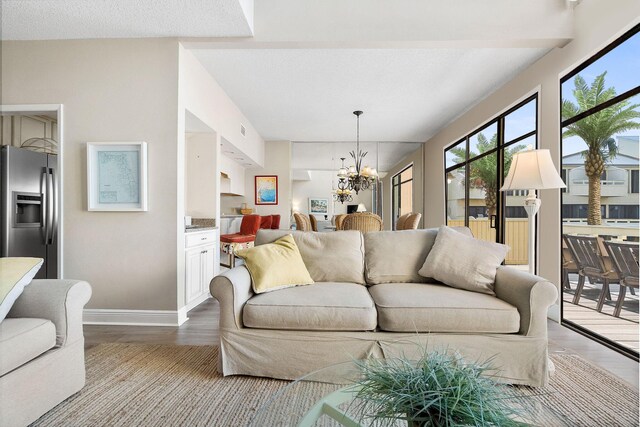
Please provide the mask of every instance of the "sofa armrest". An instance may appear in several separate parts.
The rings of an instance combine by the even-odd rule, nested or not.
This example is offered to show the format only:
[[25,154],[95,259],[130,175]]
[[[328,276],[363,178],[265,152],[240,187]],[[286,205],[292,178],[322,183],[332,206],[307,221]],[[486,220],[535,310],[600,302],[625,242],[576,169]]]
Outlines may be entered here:
[[223,273],[213,278],[210,284],[210,291],[213,297],[219,301],[220,307],[220,328],[243,328],[242,315],[242,310],[244,305],[253,295],[251,277],[249,272],[245,266],[239,266]]
[[74,342],[83,338],[83,308],[90,298],[92,293],[91,287],[87,282],[75,280],[58,280],[44,279],[42,280],[34,280],[26,287],[9,312],[7,317],[18,318],[42,318],[50,320],[54,323],[56,330],[56,345],[60,347]]
[[513,305],[518,309],[520,316],[520,328],[519,333],[526,336],[534,336],[547,337],[547,314],[549,306],[557,300],[558,294],[557,287],[552,283],[538,276],[507,266],[500,266],[497,271],[494,290],[498,298]]

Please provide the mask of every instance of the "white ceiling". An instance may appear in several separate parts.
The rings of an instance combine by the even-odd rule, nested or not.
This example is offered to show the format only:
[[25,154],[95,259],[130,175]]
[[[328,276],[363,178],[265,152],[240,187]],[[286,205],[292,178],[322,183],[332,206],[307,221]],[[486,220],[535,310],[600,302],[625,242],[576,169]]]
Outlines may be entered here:
[[446,125],[548,52],[548,48],[416,49],[194,49],[193,52],[266,140],[321,141],[355,141],[355,118],[351,112],[359,108],[364,111],[361,121],[361,141],[425,141]]
[[1,27],[2,40],[82,39],[91,38],[183,37],[250,37],[253,33],[253,0],[58,0],[2,0]]
[[[350,151],[355,150],[355,142],[298,142],[293,144],[292,151],[292,170],[337,170],[341,164],[340,158],[344,156],[346,167],[354,163],[349,154]],[[373,167],[377,167],[379,172],[386,172],[409,154],[420,148],[421,143],[393,142],[382,142],[378,144],[370,142],[361,142],[360,149],[367,152],[364,164]]]

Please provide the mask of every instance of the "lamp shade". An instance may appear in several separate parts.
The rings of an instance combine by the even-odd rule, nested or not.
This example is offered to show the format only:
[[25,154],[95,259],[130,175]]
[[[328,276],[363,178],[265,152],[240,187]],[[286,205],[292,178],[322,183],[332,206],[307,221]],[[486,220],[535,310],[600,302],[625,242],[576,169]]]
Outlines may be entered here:
[[549,189],[566,188],[565,185],[554,166],[548,149],[539,149],[535,150],[529,150],[516,153],[513,156],[510,168],[501,191],[514,190]]
[[364,204],[363,203],[359,203],[357,208],[356,211],[359,212],[365,212],[366,210],[366,208]]

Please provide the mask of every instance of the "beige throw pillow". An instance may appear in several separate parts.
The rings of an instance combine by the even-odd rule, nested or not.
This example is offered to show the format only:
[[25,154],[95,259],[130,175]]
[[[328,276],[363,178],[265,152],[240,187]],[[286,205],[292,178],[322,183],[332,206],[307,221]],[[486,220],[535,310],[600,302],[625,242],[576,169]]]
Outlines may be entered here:
[[462,234],[446,226],[441,226],[432,249],[418,273],[425,277],[431,277],[453,287],[486,294],[495,295],[493,288],[497,269],[504,260],[509,249],[506,245],[480,240]]

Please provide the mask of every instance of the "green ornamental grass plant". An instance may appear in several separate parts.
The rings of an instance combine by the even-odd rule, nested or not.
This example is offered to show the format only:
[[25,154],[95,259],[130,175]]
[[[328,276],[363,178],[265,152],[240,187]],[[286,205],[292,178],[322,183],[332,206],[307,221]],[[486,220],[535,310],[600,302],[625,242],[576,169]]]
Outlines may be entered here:
[[399,420],[406,420],[410,427],[501,426],[523,426],[528,424],[516,420],[523,416],[525,411],[521,405],[517,404],[505,386],[497,383],[488,375],[493,369],[488,361],[484,363],[470,363],[463,360],[460,355],[434,351],[426,353],[417,361],[404,358],[386,359],[370,359],[356,362],[362,371],[362,378],[356,385],[357,391],[358,412],[362,419],[377,426],[396,426]]

